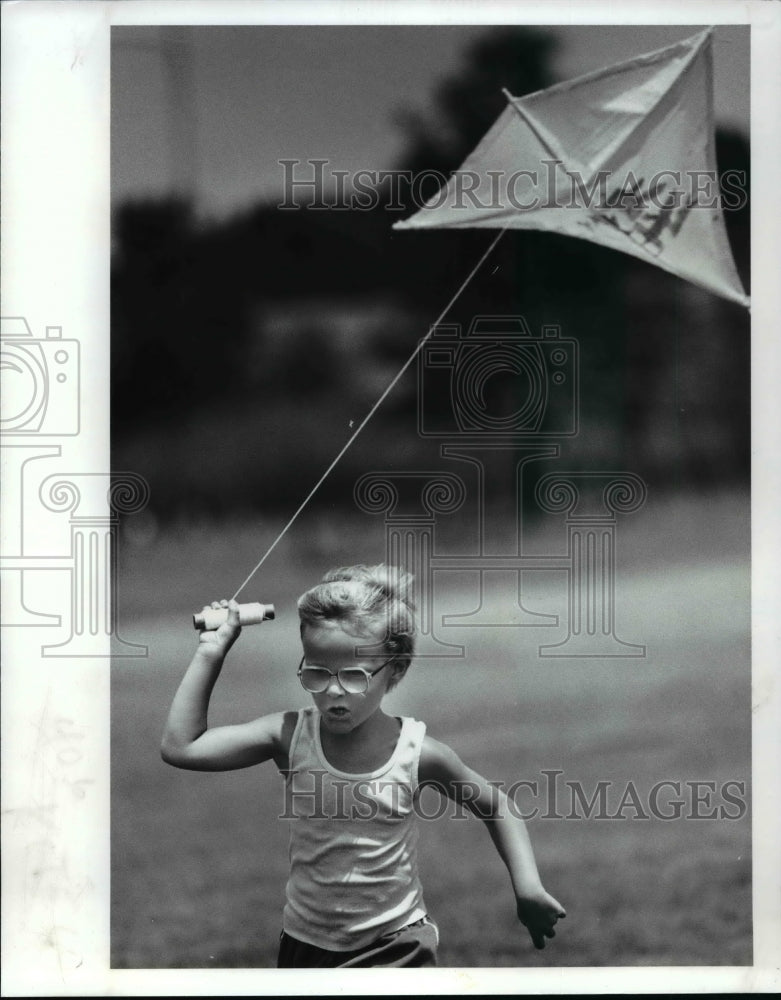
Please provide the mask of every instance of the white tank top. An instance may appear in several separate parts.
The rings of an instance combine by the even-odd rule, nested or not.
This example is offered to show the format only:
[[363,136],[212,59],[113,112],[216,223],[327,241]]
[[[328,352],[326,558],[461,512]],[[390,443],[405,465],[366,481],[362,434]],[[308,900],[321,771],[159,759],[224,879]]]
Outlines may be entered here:
[[301,941],[336,952],[362,948],[383,935],[422,918],[426,913],[417,868],[417,831],[414,805],[418,784],[418,764],[426,724],[403,717],[399,738],[392,756],[382,767],[365,774],[347,774],[327,763],[320,740],[320,714],[314,707],[300,710],[289,750],[289,772],[282,772],[286,778],[286,818],[290,823],[290,872],[283,918],[284,931]]

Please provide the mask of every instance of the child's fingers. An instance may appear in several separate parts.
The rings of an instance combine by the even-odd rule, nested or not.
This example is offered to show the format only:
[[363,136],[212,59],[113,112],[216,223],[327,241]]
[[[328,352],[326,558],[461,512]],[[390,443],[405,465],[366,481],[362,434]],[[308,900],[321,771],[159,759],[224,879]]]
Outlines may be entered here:
[[235,639],[241,630],[241,626],[239,610],[239,604],[234,600],[222,599],[213,601],[208,605],[204,605],[203,612],[216,611],[227,612],[225,619],[220,626],[202,630],[200,638],[200,642],[216,642],[223,641],[227,638]]
[[519,903],[518,915],[522,923],[526,926],[535,948],[540,949],[545,948],[546,938],[553,939],[556,935],[554,927],[558,920],[566,915],[564,908],[552,897],[546,894],[546,898],[536,901],[536,905],[529,906]]
[[241,632],[241,626],[239,610],[239,605],[233,598],[229,601],[225,600],[221,601],[220,610],[227,612],[226,619],[219,627],[218,633],[222,639],[228,643],[228,648],[236,640]]
[[528,928],[532,940],[535,947],[539,949],[544,949],[546,938],[553,938],[556,936],[555,931],[551,925],[546,927],[540,927]]
[[549,894],[547,894],[547,903],[549,908],[552,912],[554,922],[558,919],[566,917],[566,911],[562,905],[553,897]]
[[230,611],[235,609],[238,614],[239,604],[234,600],[221,599],[219,600],[212,601],[210,606],[203,609],[206,610],[226,610]]

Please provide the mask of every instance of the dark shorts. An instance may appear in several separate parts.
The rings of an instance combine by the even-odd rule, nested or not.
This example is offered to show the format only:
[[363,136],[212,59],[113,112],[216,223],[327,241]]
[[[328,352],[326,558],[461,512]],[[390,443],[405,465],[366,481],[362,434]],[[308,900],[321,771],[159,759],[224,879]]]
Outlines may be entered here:
[[428,917],[424,918],[397,931],[384,935],[369,945],[353,951],[335,951],[323,949],[300,941],[283,931],[281,936],[277,968],[393,967],[425,967],[436,966],[436,954],[438,935],[435,924]]

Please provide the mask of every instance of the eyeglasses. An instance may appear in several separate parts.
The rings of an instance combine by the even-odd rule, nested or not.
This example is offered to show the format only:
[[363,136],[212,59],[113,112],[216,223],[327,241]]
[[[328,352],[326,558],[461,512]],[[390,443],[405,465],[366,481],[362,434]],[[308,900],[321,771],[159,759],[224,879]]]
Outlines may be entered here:
[[393,656],[372,671],[358,666],[341,668],[337,671],[333,672],[322,666],[304,665],[305,655],[299,665],[297,674],[304,689],[310,693],[322,693],[327,690],[331,682],[331,678],[335,676],[345,693],[352,694],[364,694],[368,690],[371,679],[395,658]]

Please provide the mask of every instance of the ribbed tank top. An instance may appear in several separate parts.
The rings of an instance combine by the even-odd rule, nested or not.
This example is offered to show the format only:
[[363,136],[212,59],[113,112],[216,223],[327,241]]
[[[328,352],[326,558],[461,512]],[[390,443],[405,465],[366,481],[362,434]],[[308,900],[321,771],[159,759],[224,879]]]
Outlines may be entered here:
[[290,823],[290,872],[283,918],[284,931],[301,941],[333,951],[360,949],[383,935],[422,918],[426,913],[417,867],[417,831],[414,805],[418,782],[418,765],[426,724],[404,717],[394,753],[384,765],[370,773],[352,774],[340,771],[327,763],[320,740],[320,713],[312,707],[300,711],[290,746],[286,786],[286,817]]

